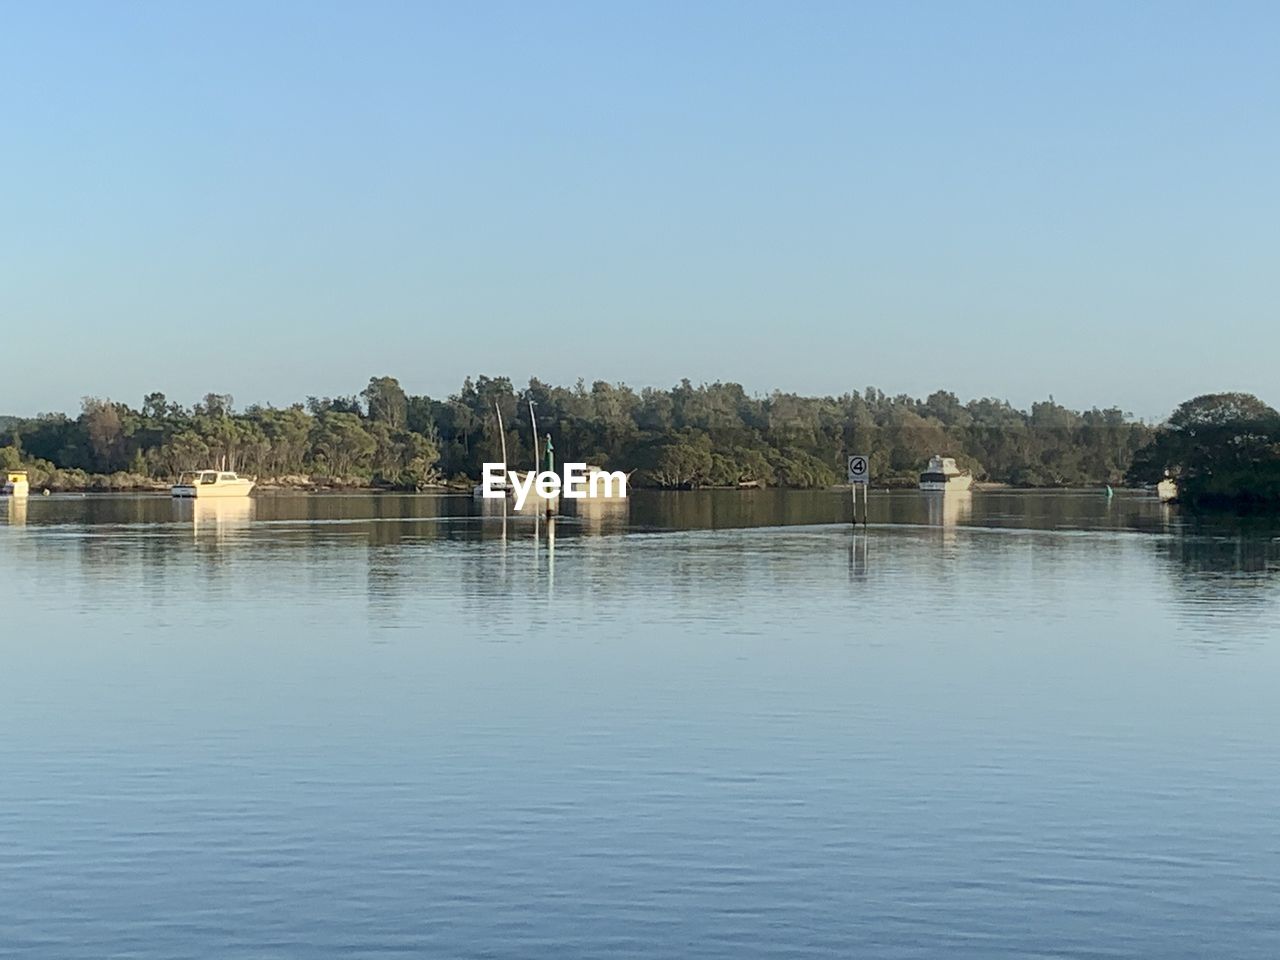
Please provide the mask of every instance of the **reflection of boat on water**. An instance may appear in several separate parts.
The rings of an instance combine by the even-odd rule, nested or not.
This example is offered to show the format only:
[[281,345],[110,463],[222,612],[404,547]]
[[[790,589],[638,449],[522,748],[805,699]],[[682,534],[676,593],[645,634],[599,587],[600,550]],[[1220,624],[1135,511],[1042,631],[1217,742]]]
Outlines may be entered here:
[[1171,478],[1166,477],[1156,485],[1156,492],[1160,501],[1167,503],[1176,500],[1178,495],[1178,490],[1176,481]]
[[27,519],[28,499],[24,497],[6,497],[5,517],[8,524],[14,526],[26,525]]
[[972,475],[959,469],[954,458],[934,456],[930,460],[924,472],[920,475],[919,488],[927,491],[969,491],[973,481]]
[[932,526],[953,527],[970,519],[973,508],[973,495],[971,490],[949,490],[931,491],[926,500],[928,524]]
[[[497,488],[505,491],[505,496],[487,497],[483,496],[483,485],[476,485],[473,490],[473,498],[477,501],[481,514],[508,514],[514,516],[540,516],[546,512],[549,504],[553,511],[558,507],[560,499],[558,494],[549,498],[541,496],[536,490],[535,486],[531,485],[522,505],[518,509],[516,505],[518,495],[513,484],[505,484]],[[522,486],[526,481],[526,474],[519,474],[518,481]]]
[[0,496],[16,499],[25,499],[29,493],[29,485],[26,471],[8,471],[6,475],[6,481],[0,489]]
[[626,494],[626,487],[629,480],[629,474],[610,472],[599,466],[590,464],[585,467],[586,483],[586,496],[579,498],[566,498],[572,512],[580,521],[584,530],[593,533],[624,530],[630,517],[630,501]]
[[572,514],[579,521],[582,531],[593,534],[612,532],[620,532],[626,529],[630,519],[630,500],[624,497],[607,497],[584,498],[567,500]]
[[205,470],[182,473],[171,489],[172,496],[179,498],[243,498],[248,496],[254,486],[254,481],[246,478],[241,478],[234,472],[214,470]]
[[188,498],[176,500],[175,505],[182,520],[190,520],[197,537],[212,533],[217,538],[231,532],[246,530],[252,521],[255,505],[252,497],[225,498],[196,499]]
[[514,490],[508,480],[504,478],[503,480],[494,484],[494,488],[502,492],[504,496],[498,497],[484,497],[484,484],[474,484],[472,492],[473,498],[477,500],[483,500],[491,502],[501,502],[505,499],[511,499],[514,495]]

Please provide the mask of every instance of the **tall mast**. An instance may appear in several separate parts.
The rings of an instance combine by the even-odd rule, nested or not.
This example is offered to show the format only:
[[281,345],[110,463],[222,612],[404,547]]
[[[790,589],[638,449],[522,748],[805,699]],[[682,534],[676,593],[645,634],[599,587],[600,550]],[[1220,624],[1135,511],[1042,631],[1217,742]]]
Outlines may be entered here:
[[538,444],[538,433],[536,423],[536,417],[534,411],[534,403],[531,398],[529,401],[529,407],[533,436],[533,449],[535,460],[535,474],[539,472],[540,466],[540,452]]
[[507,455],[507,449],[505,441],[505,431],[498,402],[495,400],[495,411],[499,428],[504,471],[507,469],[508,460]]

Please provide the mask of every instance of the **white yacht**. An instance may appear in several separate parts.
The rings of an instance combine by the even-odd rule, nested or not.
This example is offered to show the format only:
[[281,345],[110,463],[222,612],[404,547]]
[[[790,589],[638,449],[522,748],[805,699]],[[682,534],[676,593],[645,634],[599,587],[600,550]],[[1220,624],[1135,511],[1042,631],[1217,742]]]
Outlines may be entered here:
[[921,490],[932,491],[965,491],[971,488],[974,479],[970,473],[961,471],[952,457],[933,456],[930,460],[926,469],[920,476],[919,486]]
[[1161,502],[1171,502],[1177,499],[1178,493],[1178,489],[1176,481],[1170,477],[1166,477],[1157,483],[1156,488],[1157,496]]
[[15,499],[26,498],[29,494],[29,483],[26,471],[7,471],[6,480],[0,490],[0,496],[11,497]]
[[253,480],[239,477],[235,472],[213,470],[205,470],[193,472],[183,473],[171,490],[172,497],[188,498],[233,497],[247,497],[255,484]]
[[597,465],[589,464],[585,467],[587,496],[581,499],[591,502],[624,502],[627,498],[627,489],[630,484],[631,472],[609,471]]

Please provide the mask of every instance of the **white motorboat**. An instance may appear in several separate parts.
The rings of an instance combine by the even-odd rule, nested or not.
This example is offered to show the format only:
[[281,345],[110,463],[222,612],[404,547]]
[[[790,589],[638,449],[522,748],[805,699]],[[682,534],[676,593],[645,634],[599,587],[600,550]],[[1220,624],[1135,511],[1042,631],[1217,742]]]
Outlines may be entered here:
[[1167,477],[1157,483],[1156,488],[1157,495],[1160,501],[1167,503],[1176,500],[1178,495],[1178,489],[1176,481],[1171,478]]
[[6,475],[6,481],[0,489],[0,496],[22,499],[29,496],[29,485],[27,473],[23,471],[8,471]]
[[974,479],[970,473],[961,471],[952,457],[933,456],[930,460],[926,469],[920,476],[919,484],[920,490],[933,491],[965,491],[971,488]]
[[587,496],[582,499],[588,502],[624,502],[627,498],[627,490],[630,480],[630,473],[621,471],[608,471],[596,465],[587,464],[586,469],[586,486]]
[[172,496],[183,498],[238,497],[248,497],[255,484],[253,480],[239,477],[235,472],[213,470],[183,473],[171,490]]

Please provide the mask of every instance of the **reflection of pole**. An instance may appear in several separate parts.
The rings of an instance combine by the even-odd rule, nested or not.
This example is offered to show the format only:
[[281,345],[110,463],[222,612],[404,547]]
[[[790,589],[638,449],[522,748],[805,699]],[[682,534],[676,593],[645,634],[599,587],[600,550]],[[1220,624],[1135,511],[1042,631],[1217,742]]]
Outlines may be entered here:
[[[546,438],[546,451],[547,469],[550,473],[555,471],[554,449],[549,433]],[[548,524],[552,523],[551,518],[556,511],[556,504],[558,501],[549,497],[546,500],[546,511],[548,518]]]
[[851,581],[865,579],[867,572],[867,562],[869,537],[865,533],[859,536],[856,532],[849,546],[849,573]]
[[547,519],[547,547],[548,569],[548,591],[552,588],[554,581],[554,559],[555,537],[555,521],[554,516],[549,515]]

